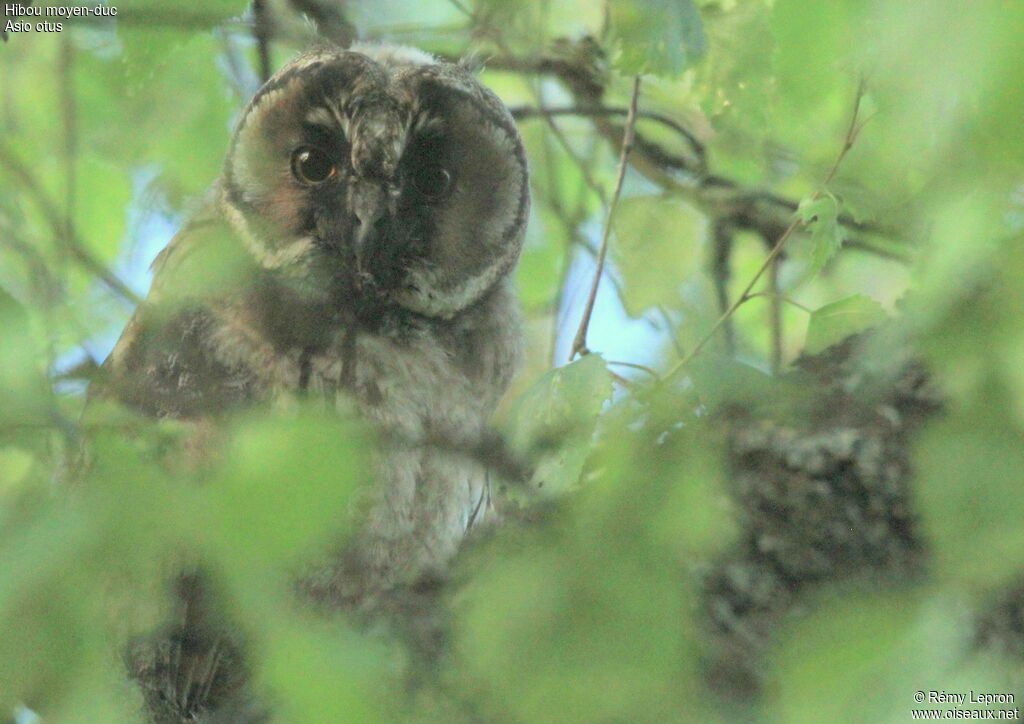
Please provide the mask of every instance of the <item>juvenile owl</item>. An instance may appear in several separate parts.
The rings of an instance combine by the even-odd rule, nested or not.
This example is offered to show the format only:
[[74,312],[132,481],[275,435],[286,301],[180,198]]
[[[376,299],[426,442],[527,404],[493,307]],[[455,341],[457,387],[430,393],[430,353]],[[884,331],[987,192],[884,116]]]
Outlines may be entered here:
[[[284,67],[259,90],[241,114],[222,171],[204,206],[158,256],[150,295],[130,321],[106,364],[108,375],[102,391],[151,416],[207,420],[232,407],[304,396],[331,406],[352,404],[389,442],[379,451],[373,500],[355,540],[330,569],[312,577],[306,586],[321,602],[356,608],[398,584],[409,583],[446,563],[468,530],[490,514],[488,469],[459,450],[473,449],[483,439],[488,419],[516,369],[521,345],[511,274],[521,248],[529,207],[526,159],[514,122],[501,101],[460,65],[439,62],[417,50],[386,46],[356,46],[353,50],[321,49],[302,55]],[[209,655],[200,605],[192,580],[183,583],[183,654]],[[180,667],[163,675],[178,681],[168,688],[183,716],[200,710],[213,685],[182,674]]]

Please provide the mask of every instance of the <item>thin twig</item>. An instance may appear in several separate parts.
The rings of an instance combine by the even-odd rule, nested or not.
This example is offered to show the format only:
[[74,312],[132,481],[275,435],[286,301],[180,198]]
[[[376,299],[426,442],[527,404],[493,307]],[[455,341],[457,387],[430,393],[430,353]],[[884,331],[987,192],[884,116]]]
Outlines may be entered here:
[[[607,204],[607,198],[604,188],[594,179],[590,168],[576,152],[560,128],[551,116],[543,116],[552,134],[559,143],[563,150],[580,172],[584,181],[584,185],[595,193],[603,204]],[[544,139],[545,159],[548,163],[548,177],[554,176],[559,165],[551,162],[553,158],[547,136],[545,134]],[[544,109],[545,105],[541,88],[531,88],[540,108]],[[558,189],[559,185],[556,180],[552,185],[553,189]],[[583,218],[579,218],[578,223]]]
[[783,324],[781,302],[779,288],[779,274],[780,260],[778,256],[769,267],[769,286],[771,293],[769,297],[769,310],[771,343],[770,366],[773,375],[777,375],[781,369],[783,357]]
[[[552,301],[552,312],[548,354],[552,367],[557,366],[558,343],[562,326],[563,303],[566,297],[566,283],[571,264],[574,247],[572,240],[575,233],[576,222],[570,220],[567,210],[563,206],[562,199],[557,190],[561,188],[559,171],[560,165],[556,162],[550,134],[542,134],[543,159],[545,164],[545,177],[550,183],[549,192],[541,195],[546,199],[554,214],[566,229],[569,242],[564,245],[562,263],[555,295]],[[531,89],[539,104],[543,106],[543,85],[538,82],[535,87],[531,83]],[[538,175],[531,174],[531,184],[538,186]]]
[[[608,204],[607,197],[604,189],[595,179],[590,168],[578,155],[552,117],[541,113],[552,134],[580,172],[586,187],[592,190],[604,206]],[[580,204],[580,212],[571,219],[561,206],[561,201],[553,192],[547,195],[549,202],[565,225],[571,240],[578,243],[589,252],[593,250],[579,237],[578,226],[582,221],[586,209]],[[558,313],[565,297],[564,290],[565,282],[571,266],[572,252],[572,243],[566,250],[556,307],[555,325],[552,336],[552,360],[557,349],[557,341],[561,327]],[[542,91],[543,86],[530,87],[538,109],[548,108]],[[597,251],[598,267],[598,279],[603,268],[607,239],[606,235],[601,251]],[[499,31],[493,39],[507,56],[512,54]],[[596,289],[592,288],[585,317],[587,326],[592,310]],[[546,134],[544,140],[546,159],[550,159],[550,146]],[[612,280],[621,301],[623,295],[618,283]],[[619,177],[615,196],[621,191],[622,177]],[[574,349],[570,354],[570,361],[576,354],[574,339]],[[557,169],[557,165],[550,165],[551,170]],[[470,15],[471,19],[475,22],[476,18]]]
[[[581,194],[580,201],[577,205],[577,213],[570,215],[562,204],[561,198],[556,195],[555,190],[560,188],[556,177],[559,165],[552,162],[554,158],[548,134],[544,134],[543,140],[548,179],[553,180],[551,192],[546,195],[549,203],[566,228],[570,241],[565,250],[565,256],[555,301],[551,339],[551,353],[552,365],[556,364],[557,344],[561,329],[561,309],[566,296],[565,291],[566,279],[570,269],[575,242],[579,242],[581,246],[590,251],[586,244],[579,239],[578,226],[585,215],[585,207],[582,202],[585,197]],[[585,195],[587,188],[596,195],[603,205],[607,205],[607,197],[604,189],[593,176],[591,168],[576,152],[552,116],[541,114],[555,139],[580,172],[584,182],[581,189]],[[531,87],[538,109],[547,108],[543,93],[543,85]],[[621,299],[621,291],[616,286],[616,291]]]
[[[709,331],[686,357],[673,366],[665,376],[665,380],[671,379],[694,359],[719,330],[733,315],[738,308],[752,297],[753,288],[764,274],[775,262],[789,238],[803,223],[798,215],[780,236],[760,267],[748,283],[742,293],[718,319]],[[833,179],[841,164],[852,147],[859,130],[856,123],[862,97],[864,93],[864,83],[862,78],[858,86],[849,125],[840,150],[822,185],[822,189]],[[820,198],[822,192],[820,188],[811,195],[812,201]]]
[[790,237],[801,224],[800,218],[796,218],[781,236],[749,283],[740,295],[718,319],[709,331],[686,357],[671,368],[664,379],[671,378],[692,361],[723,326],[730,320],[737,309],[744,303],[750,299],[752,289],[775,260]]
[[[595,258],[599,256],[597,250],[593,249],[579,236],[578,227],[584,215],[579,213],[570,215],[554,192],[559,186],[556,177],[558,164],[552,163],[554,156],[550,146],[549,135],[545,134],[543,138],[548,177],[553,180],[551,192],[546,195],[549,204],[566,229],[570,242],[567,246],[555,302],[555,311],[551,339],[551,353],[552,365],[556,364],[557,344],[561,329],[561,309],[566,296],[565,291],[566,278],[570,270],[574,247],[578,244]],[[603,205],[607,205],[607,197],[603,187],[594,178],[591,170],[573,148],[564,134],[552,117],[543,116],[547,126],[566,154],[581,173],[584,183],[582,188],[590,189],[599,199]],[[546,108],[540,88],[533,90],[539,108]],[[618,297],[622,299],[622,293],[613,279]],[[584,206],[579,206],[579,210],[583,210]]]
[[580,171],[586,186],[592,190],[596,194],[603,204],[607,204],[607,198],[604,188],[594,179],[590,170],[572,147],[559,126],[556,124],[552,115],[541,113],[552,133],[563,149]]
[[[846,156],[853,146],[862,127],[857,125],[857,121],[861,102],[865,92],[865,81],[862,76],[858,82],[852,113],[842,147],[822,184],[823,189],[830,184]],[[815,193],[813,198],[817,199],[821,194],[820,190]]]
[[672,345],[678,357],[685,357],[685,351],[678,339],[676,326],[665,307],[660,304],[655,306],[655,310],[659,313],[665,326],[663,329],[667,334]]
[[627,388],[631,388],[633,385],[632,381],[627,378],[620,375],[611,370],[607,370],[608,374],[609,374],[613,381],[619,383],[622,387]]
[[[588,176],[592,176],[598,154],[597,151],[598,147],[601,142],[598,138],[591,136],[590,143],[584,158],[584,166],[580,169],[584,172],[584,179]],[[587,196],[591,188],[585,185],[581,185],[577,187],[577,194],[574,209],[572,213],[574,218],[582,220],[588,216],[587,203]],[[603,192],[599,197],[603,207],[607,202]]]
[[[570,269],[574,251],[578,248],[596,260],[599,255],[599,247],[580,233],[579,226],[587,214],[585,208],[578,208],[573,214],[566,210],[550,189],[541,186],[535,176],[530,183],[538,187],[538,196],[542,196],[563,228],[569,240],[565,250],[565,258],[563,266],[562,283]],[[624,298],[622,284],[614,275],[607,275],[607,279],[611,284],[620,300]],[[553,303],[553,307],[559,306]]]
[[601,278],[603,273],[614,212],[620,197],[630,151],[633,145],[636,116],[641,79],[639,75],[634,78],[629,114],[627,118],[617,172],[616,184],[608,208],[597,261],[597,265],[585,309],[573,343],[569,357],[571,361],[577,354],[584,355],[589,353],[586,342],[587,334]]

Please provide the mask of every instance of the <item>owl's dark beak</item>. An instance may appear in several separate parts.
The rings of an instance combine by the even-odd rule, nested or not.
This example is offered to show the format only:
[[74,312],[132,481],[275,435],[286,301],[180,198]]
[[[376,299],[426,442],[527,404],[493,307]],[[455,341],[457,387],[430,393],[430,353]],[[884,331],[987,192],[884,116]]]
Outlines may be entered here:
[[380,242],[389,217],[394,213],[394,195],[388,185],[366,180],[360,180],[351,187],[350,208],[354,221],[352,244],[359,276],[363,277],[366,271],[365,262]]

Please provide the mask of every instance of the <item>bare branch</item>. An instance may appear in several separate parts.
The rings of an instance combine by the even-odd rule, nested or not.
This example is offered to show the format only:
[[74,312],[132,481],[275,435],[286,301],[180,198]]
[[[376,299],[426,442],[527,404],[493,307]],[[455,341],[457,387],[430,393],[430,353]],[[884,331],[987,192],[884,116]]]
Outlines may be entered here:
[[[860,107],[865,91],[865,82],[862,76],[858,82],[853,109],[842,147],[822,184],[825,188],[831,183],[848,152],[852,149],[860,129],[857,124]],[[820,197],[820,192],[816,192],[814,198]]]
[[639,75],[634,78],[629,114],[626,121],[626,126],[618,166],[616,183],[607,213],[595,272],[587,302],[569,357],[571,361],[577,354],[584,355],[589,353],[586,342],[587,333],[603,271],[615,208],[620,197],[630,151],[633,145],[636,114],[641,80]]

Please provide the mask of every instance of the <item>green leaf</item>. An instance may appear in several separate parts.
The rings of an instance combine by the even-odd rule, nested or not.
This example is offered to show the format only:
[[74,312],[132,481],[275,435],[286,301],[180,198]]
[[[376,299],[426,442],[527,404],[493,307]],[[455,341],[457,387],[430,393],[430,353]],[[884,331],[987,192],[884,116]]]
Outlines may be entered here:
[[35,457],[26,450],[13,446],[0,448],[0,501],[10,494],[17,490],[28,477],[35,463]]
[[887,314],[879,303],[865,295],[854,295],[844,299],[828,304],[814,311],[810,316],[804,350],[804,354],[815,355],[851,336],[882,323],[887,319]]
[[[93,128],[98,141],[116,159],[130,160],[134,164],[154,164],[160,173],[157,185],[165,191],[172,206],[180,205],[184,198],[201,192],[218,177],[229,138],[231,113],[238,111],[231,100],[223,73],[218,70],[223,49],[211,33],[187,33],[167,30],[151,31],[147,27],[128,27],[119,28],[118,35],[125,47],[124,62],[119,64],[94,63],[90,73],[98,70],[106,88],[96,101],[88,100],[90,110],[107,129]],[[110,134],[110,128],[121,128],[125,117],[133,119],[133,134]],[[155,58],[148,57],[155,49],[160,49]]]
[[544,312],[551,309],[553,301],[558,292],[565,258],[565,248],[568,243],[564,230],[547,208],[534,204],[516,274],[520,301],[527,312]]
[[76,206],[76,221],[77,229],[88,246],[104,261],[110,261],[118,253],[125,228],[126,209],[132,197],[132,185],[124,169],[90,154],[83,159],[78,171],[81,180],[80,201]]
[[849,73],[850,56],[861,50],[856,44],[863,26],[863,4],[852,0],[832,0],[821,4],[811,12],[806,5],[798,0],[780,0],[772,9],[772,26],[779,47],[773,60],[779,79],[787,93],[787,99],[803,108],[818,109],[834,93],[842,88],[841,77]]
[[677,569],[677,562],[658,551],[636,551],[631,537],[605,536],[600,545],[584,547],[570,537],[541,545],[535,540],[494,557],[476,573],[461,595],[459,615],[455,617],[454,644],[470,681],[483,685],[473,706],[481,721],[557,722],[634,721],[677,721],[684,710],[692,721],[712,721],[698,699],[693,651],[684,631],[690,603],[684,576],[664,575],[664,571]]
[[283,606],[275,612],[277,619],[275,625],[267,627],[265,621],[253,622],[264,627],[260,633],[264,662],[256,676],[272,693],[277,703],[275,714],[285,721],[392,721],[386,710],[389,705],[388,690],[390,670],[394,665],[387,649],[375,638],[357,633],[347,627],[294,617],[293,608]]
[[997,393],[981,400],[973,400],[972,409],[959,408],[927,428],[915,446],[914,465],[917,472],[914,496],[921,508],[924,532],[934,555],[934,572],[938,577],[963,585],[987,588],[1012,579],[1024,566],[1024,531],[1019,523],[1024,517],[1024,498],[1020,493],[1021,472],[1024,468],[1024,438],[1009,417],[1006,403],[1009,395]]
[[366,437],[360,427],[324,416],[302,416],[298,419],[256,418],[243,424],[236,434],[227,463],[219,479],[210,484],[213,542],[222,559],[243,566],[257,565],[265,571],[278,571],[307,553],[311,553],[344,528],[349,499],[356,485],[366,479]]
[[802,221],[811,232],[811,253],[810,266],[812,273],[816,273],[825,267],[840,249],[844,240],[842,228],[838,222],[839,205],[835,198],[828,193],[817,198],[809,197],[802,200],[799,205],[798,212]]
[[678,306],[680,285],[699,267],[701,244],[705,231],[706,219],[691,206],[676,199],[652,195],[633,197],[622,200],[616,209],[612,222],[615,234],[611,249],[612,260],[622,276],[624,284],[623,299],[626,310],[631,316],[639,317],[648,309],[657,305]]
[[611,379],[600,356],[592,354],[546,374],[514,403],[506,423],[507,437],[511,448],[524,456],[539,457],[531,485],[549,494],[559,494],[576,486],[589,453],[591,439],[599,412],[611,393]]
[[691,0],[612,0],[609,6],[614,50],[613,63],[620,72],[631,75],[646,73],[664,76],[677,76],[694,64],[704,55],[707,45],[699,13]]
[[0,420],[9,425],[42,423],[48,418],[46,388],[39,360],[44,359],[42,346],[32,331],[28,310],[0,287],[0,327],[8,337],[0,343]]
[[762,410],[771,410],[778,415],[806,401],[807,386],[794,382],[784,377],[774,377],[755,367],[721,353],[708,352],[694,360],[690,367],[695,387],[703,404],[710,410],[722,410],[738,405],[749,411]]
[[816,722],[905,722],[914,692],[930,680],[950,682],[970,644],[970,626],[958,601],[939,595],[923,596],[916,593],[860,593],[855,589],[845,590],[819,601],[818,609],[783,634],[773,658],[765,668],[772,678],[771,689],[776,694],[769,703],[767,720],[798,724]]

